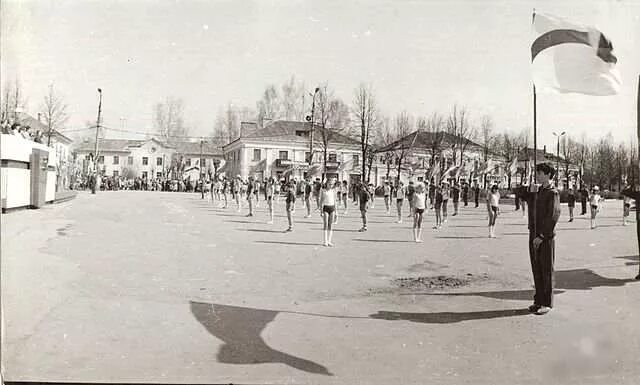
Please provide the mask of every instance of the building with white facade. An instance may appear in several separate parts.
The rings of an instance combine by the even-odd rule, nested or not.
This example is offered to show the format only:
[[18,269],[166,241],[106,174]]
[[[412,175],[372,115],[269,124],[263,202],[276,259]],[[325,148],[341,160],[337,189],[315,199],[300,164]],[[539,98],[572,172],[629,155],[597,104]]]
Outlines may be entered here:
[[[321,176],[324,163],[324,148],[320,133],[321,127],[315,127],[311,169],[308,161],[310,152],[310,123],[304,122],[278,120],[269,122],[261,129],[254,123],[242,122],[241,127],[241,133],[239,138],[223,146],[223,154],[226,164],[225,170],[227,175],[234,177],[239,175],[244,179],[251,176],[261,179],[272,176],[279,179],[288,178],[304,179],[308,174],[315,176]],[[359,142],[342,134],[333,132],[327,146],[326,178],[334,177],[340,180],[360,180],[361,171],[360,146]]]
[[39,131],[44,133],[44,144],[54,149],[53,154],[55,154],[54,162],[56,170],[56,191],[69,187],[69,179],[73,166],[72,146],[73,140],[54,129],[50,129],[42,122],[25,113],[20,113],[20,117],[19,121],[22,126],[29,126],[32,131]]
[[[133,178],[140,177],[144,179],[158,178],[183,179],[190,178],[197,179],[201,169],[205,172],[214,168],[216,163],[221,159],[221,150],[213,144],[196,142],[180,142],[169,144],[154,138],[143,140],[105,139],[98,140],[98,169],[104,176],[123,176],[127,178]],[[81,143],[75,148],[76,162],[84,172],[88,172],[89,162],[95,150],[95,142],[87,141]],[[189,172],[196,169],[195,175]]]

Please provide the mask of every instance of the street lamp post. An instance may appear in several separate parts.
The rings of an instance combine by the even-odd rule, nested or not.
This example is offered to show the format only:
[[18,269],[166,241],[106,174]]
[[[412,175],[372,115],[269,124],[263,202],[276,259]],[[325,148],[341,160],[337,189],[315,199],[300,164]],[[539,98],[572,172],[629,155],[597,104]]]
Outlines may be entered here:
[[567,133],[564,131],[559,134],[555,133],[557,132],[552,132],[553,135],[557,137],[557,149],[556,168],[556,187],[558,186],[559,182],[559,159],[560,141],[560,137],[564,136]]
[[311,94],[312,98],[312,106],[311,115],[305,119],[311,123],[309,149],[310,149],[309,153],[309,160],[308,158],[309,167],[311,167],[311,165],[313,157],[313,143],[314,127],[315,105],[315,100],[316,94],[320,91],[320,87],[316,87],[313,94]]
[[205,142],[204,139],[201,139],[200,144],[200,173],[201,193],[201,199],[204,199],[204,184],[203,161],[203,146]]
[[99,87],[98,87],[99,99],[98,114],[97,118],[96,127],[96,132],[94,152],[94,164],[95,170],[93,177],[93,183],[92,194],[95,194],[98,186],[96,186],[98,179],[97,175],[98,171],[98,148],[99,132],[101,116],[102,91]]

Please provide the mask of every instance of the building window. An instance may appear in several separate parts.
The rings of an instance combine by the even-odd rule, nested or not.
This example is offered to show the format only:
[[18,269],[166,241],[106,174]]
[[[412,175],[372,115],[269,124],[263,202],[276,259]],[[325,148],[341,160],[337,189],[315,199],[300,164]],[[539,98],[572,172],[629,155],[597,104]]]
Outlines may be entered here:
[[161,178],[162,176],[162,172],[157,172],[157,178]]
[[119,163],[119,156],[115,155],[117,156],[113,156],[113,163],[114,165],[118,165]]
[[148,165],[148,157],[142,157],[142,165],[144,166]]
[[353,156],[353,161],[354,165],[358,165],[359,163],[359,155],[355,154]]
[[161,157],[157,157],[156,162],[157,160],[156,165],[158,166],[162,166],[163,160],[163,158]]
[[114,170],[113,172],[113,176],[116,177],[120,176],[119,175],[119,171],[118,170]]
[[133,158],[134,160],[133,156],[129,156],[127,160],[127,164],[129,165],[133,165]]
[[98,163],[100,163],[104,164],[104,156],[102,155],[98,157]]
[[328,155],[328,161],[331,162],[337,162],[337,154],[335,153],[331,153],[329,154]]
[[191,166],[191,158],[187,158],[186,161],[186,166],[189,167]]
[[279,159],[284,160],[288,160],[288,151],[279,151]]
[[261,150],[259,149],[254,149],[253,152],[253,161],[259,161],[261,158]]
[[143,171],[142,173],[142,177],[143,179],[147,179],[148,175],[147,171]]

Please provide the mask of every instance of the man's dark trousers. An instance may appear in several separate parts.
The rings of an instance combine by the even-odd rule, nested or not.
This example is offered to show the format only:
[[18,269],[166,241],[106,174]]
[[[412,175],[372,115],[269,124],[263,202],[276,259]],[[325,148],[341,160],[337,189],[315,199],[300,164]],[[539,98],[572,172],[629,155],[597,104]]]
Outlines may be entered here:
[[555,239],[547,239],[542,242],[536,251],[533,246],[534,234],[530,234],[529,239],[529,250],[535,288],[534,302],[536,305],[553,307],[554,268],[555,250]]
[[585,215],[587,211],[586,210],[586,198],[582,198],[581,201],[581,207],[582,211],[581,215]]

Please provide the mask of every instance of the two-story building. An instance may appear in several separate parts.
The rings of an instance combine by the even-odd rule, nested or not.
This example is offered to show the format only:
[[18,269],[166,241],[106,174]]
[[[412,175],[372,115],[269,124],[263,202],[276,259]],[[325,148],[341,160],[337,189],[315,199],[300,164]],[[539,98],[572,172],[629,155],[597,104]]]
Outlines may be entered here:
[[73,158],[71,148],[73,140],[64,135],[57,130],[53,129],[49,130],[48,126],[41,121],[41,114],[38,114],[38,120],[26,113],[20,113],[20,124],[24,126],[29,126],[32,131],[41,131],[44,135],[44,144],[54,149],[56,174],[56,191],[69,187],[69,180],[73,170]]
[[[133,178],[140,177],[144,179],[167,177],[173,179],[181,179],[189,177],[195,179],[199,177],[201,165],[203,171],[221,159],[221,150],[212,144],[204,143],[201,148],[200,142],[178,142],[169,144],[154,138],[142,140],[110,139],[99,139],[98,144],[98,157],[97,161],[98,171],[104,176],[123,176],[127,178]],[[86,141],[79,144],[75,150],[76,162],[85,173],[89,172],[90,159],[95,151],[95,142]],[[195,166],[197,171],[193,177],[188,173]]]
[[[277,120],[267,123],[262,129],[252,122],[241,122],[240,137],[224,146],[223,151],[224,158],[227,163],[226,170],[228,176],[240,176],[244,179],[251,176],[261,179],[272,176],[278,179],[287,178],[304,179],[307,175],[320,177],[324,163],[324,147],[321,137],[321,128],[316,126],[314,130],[313,146],[310,145],[311,124],[306,122]],[[338,132],[331,132],[331,137],[327,144],[326,177],[352,181],[360,179],[360,143]],[[313,155],[310,164],[309,159],[313,147]]]
[[[460,171],[456,173],[459,178],[468,180],[478,175],[485,165],[485,154],[484,147],[466,138],[459,137],[443,131],[435,132],[418,130],[376,150],[378,164],[376,178],[378,183],[386,179],[395,180],[398,175],[398,163],[400,163],[400,179],[406,182],[410,177],[414,177],[418,180],[423,180],[434,164],[438,164],[442,173],[454,166],[461,166]],[[496,153],[488,152],[486,158],[491,168],[489,174],[497,176],[504,172],[504,164]],[[398,158],[402,158],[401,164]]]

